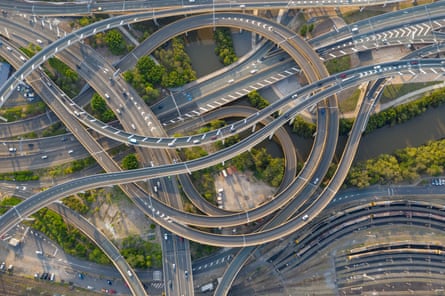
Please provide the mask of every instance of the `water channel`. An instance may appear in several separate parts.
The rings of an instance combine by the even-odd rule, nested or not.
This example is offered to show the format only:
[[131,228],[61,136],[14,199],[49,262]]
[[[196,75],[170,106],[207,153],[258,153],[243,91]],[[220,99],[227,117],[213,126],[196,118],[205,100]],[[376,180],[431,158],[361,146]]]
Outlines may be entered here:
[[[420,116],[414,118],[405,123],[389,127],[380,128],[369,134],[362,137],[357,154],[355,158],[355,162],[373,158],[381,154],[391,154],[396,150],[409,146],[414,147],[422,145],[430,141],[445,138],[445,104],[437,108],[429,110]],[[192,60],[193,67],[197,73],[198,78],[221,68],[222,66],[214,52],[215,45],[212,38],[213,29],[209,29],[192,32],[188,35],[188,42],[186,46],[186,50]],[[251,47],[251,36],[249,32],[242,32],[232,31],[236,51],[238,56],[246,53]],[[291,133],[291,136],[297,149],[297,156],[300,161],[304,161],[307,157],[312,146],[313,139],[305,139],[297,136]],[[266,147],[271,154],[275,157],[282,157],[282,152],[280,146],[272,141],[266,140],[259,146]],[[336,155],[338,159],[348,138],[340,137]],[[264,94],[273,93],[269,90],[266,90]],[[288,125],[286,129],[291,130]]]

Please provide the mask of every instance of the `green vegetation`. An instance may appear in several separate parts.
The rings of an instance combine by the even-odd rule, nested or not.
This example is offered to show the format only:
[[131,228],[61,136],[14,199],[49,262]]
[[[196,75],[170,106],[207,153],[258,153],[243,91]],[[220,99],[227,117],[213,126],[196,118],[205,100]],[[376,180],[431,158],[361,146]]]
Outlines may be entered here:
[[50,126],[42,132],[42,137],[49,137],[59,135],[66,133],[66,128],[62,125],[61,121]]
[[79,78],[78,74],[69,67],[64,63],[56,58],[50,58],[47,63],[52,67],[53,71],[49,70],[45,71],[46,73],[68,96],[73,97],[77,95],[80,90],[82,86],[84,81]]
[[123,73],[123,78],[134,87],[148,105],[158,98],[160,93],[158,87],[175,87],[183,85],[191,81],[196,79],[196,75],[191,66],[191,62],[189,57],[184,50],[183,40],[179,38],[175,38],[171,40],[171,45],[169,49],[159,49],[154,54],[161,64],[157,65],[150,57],[145,56],[140,59],[136,65],[135,69]]
[[135,154],[130,154],[126,156],[125,156],[122,161],[122,168],[124,168],[126,170],[136,169],[139,168],[139,163],[137,158]]
[[284,173],[284,158],[273,158],[264,147],[259,149],[252,149],[237,156],[227,162],[237,167],[236,168],[241,171],[245,171],[248,170],[254,172],[256,178],[262,180],[270,185],[274,187],[278,187],[282,180]]
[[219,58],[220,62],[224,64],[225,66],[229,65],[238,60],[238,58],[235,53],[231,36],[230,28],[217,28],[214,32],[214,39],[216,44],[215,53]]
[[300,28],[300,32],[299,30],[301,36],[306,37],[307,35],[307,33],[311,33],[313,31],[314,27],[314,23],[312,23],[308,25],[307,24],[303,24]]
[[94,93],[92,97],[90,105],[91,105],[92,113],[93,116],[106,123],[111,121],[116,120],[116,117],[112,110],[108,108],[106,102],[101,96],[96,93]]
[[263,109],[268,106],[269,106],[269,102],[265,99],[255,90],[247,94],[247,98],[248,98],[250,104],[254,107],[258,109]]
[[16,181],[21,182],[28,181],[39,180],[39,176],[34,174],[34,172],[32,171],[20,171],[16,172],[6,173],[0,174],[0,180],[7,181]]
[[367,9],[365,8],[362,12],[358,9],[353,11],[349,11],[345,13],[343,13],[342,17],[348,25],[349,24],[350,24],[358,21],[376,16],[384,13],[387,11],[383,10],[379,11]]
[[141,96],[146,103],[150,103],[159,97],[159,90],[155,88],[161,85],[162,78],[165,72],[165,68],[163,66],[155,64],[155,62],[148,56],[144,56],[139,59],[134,70],[127,71],[123,73],[123,76],[126,81],[130,83]]
[[155,53],[156,58],[158,59],[161,65],[165,68],[165,72],[163,73],[162,78],[161,85],[166,88],[173,87],[181,86],[187,83],[196,79],[196,72],[192,69],[190,57],[187,54],[184,49],[184,42],[183,38],[176,37],[171,40],[171,45],[169,50],[162,48],[157,50]]
[[43,208],[33,215],[36,219],[31,225],[32,227],[48,236],[51,239],[57,242],[68,254],[89,260],[101,264],[109,264],[110,262],[106,255],[85,236],[77,229],[66,224],[61,216],[46,208]]
[[[376,129],[389,125],[393,125],[402,123],[425,112],[429,108],[433,107],[434,108],[439,106],[445,102],[445,89],[439,89],[415,101],[389,108],[371,116],[366,127],[365,133],[369,133]],[[348,133],[352,127],[353,120],[348,119],[344,119],[340,121],[341,126],[340,129],[340,134],[344,135]]]
[[42,49],[41,47],[32,43],[29,43],[27,47],[21,47],[19,48],[25,55],[29,57],[33,57],[36,53]]
[[10,122],[20,120],[40,114],[44,113],[46,110],[46,104],[40,101],[38,102],[30,103],[25,105],[12,107],[6,109],[1,107],[0,111],[0,115],[4,117]]
[[292,131],[298,135],[304,138],[312,138],[312,137],[316,131],[316,125],[312,123],[306,121],[299,115],[297,115],[294,120],[292,127]]
[[115,55],[121,55],[125,53],[126,51],[126,44],[121,32],[116,29],[113,29],[106,32],[104,39],[111,53]]
[[90,156],[91,157],[83,158],[85,159],[76,160],[70,163],[57,166],[46,169],[42,172],[44,175],[48,175],[52,177],[63,176],[76,172],[80,171],[85,168],[94,164],[96,164],[96,162],[94,158]]
[[345,56],[326,61],[325,64],[327,69],[330,74],[333,74],[345,71],[349,69],[350,69],[351,65],[350,56],[346,55],[348,56]]
[[124,239],[122,243],[121,253],[130,265],[134,268],[158,268],[162,266],[162,254],[160,245],[155,243],[151,243],[144,240],[138,236],[131,236]]
[[393,100],[412,92],[441,82],[437,81],[431,81],[433,82],[417,83],[395,84],[387,85],[384,87],[380,101],[381,103],[385,103]]
[[191,241],[190,242],[190,247],[192,260],[197,260],[197,259],[209,256],[216,253],[215,252],[220,249],[217,247],[201,244]]
[[[375,114],[371,115],[364,133],[369,133],[379,128],[389,125],[393,125],[401,123],[421,114],[430,108],[439,106],[445,102],[445,89],[438,89],[419,99],[405,104],[390,108]],[[293,124],[293,131],[301,137],[310,138],[315,131],[316,127],[312,124],[304,121],[301,117],[297,116]],[[354,119],[342,118],[340,120],[339,135],[347,135],[350,131],[354,122]],[[410,87],[406,88],[400,87],[399,90],[411,89]],[[354,93],[350,100],[355,97],[357,93]],[[352,108],[352,101],[350,107]]]
[[350,186],[364,187],[375,184],[384,184],[395,183],[403,181],[414,181],[419,179],[420,175],[438,176],[444,172],[445,158],[445,139],[439,141],[431,142],[426,145],[415,148],[411,147],[406,148],[396,151],[394,155],[383,154],[378,157],[359,164],[351,168],[347,177],[345,183]]
[[0,201],[0,215],[2,215],[8,210],[12,207],[20,203],[22,200],[16,197],[9,197],[1,200]]
[[357,103],[361,93],[361,90],[357,88],[358,89],[355,89],[351,96],[339,102],[339,109],[341,113],[351,112],[355,110],[357,105]]

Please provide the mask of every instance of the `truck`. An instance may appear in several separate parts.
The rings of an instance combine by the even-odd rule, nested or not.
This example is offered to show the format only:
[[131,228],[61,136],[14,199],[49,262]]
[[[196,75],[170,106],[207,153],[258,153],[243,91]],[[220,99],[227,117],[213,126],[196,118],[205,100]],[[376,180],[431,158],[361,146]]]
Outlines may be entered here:
[[206,284],[202,286],[201,285],[200,291],[202,292],[206,292],[213,291],[214,287],[214,284],[213,283],[209,283],[207,284]]

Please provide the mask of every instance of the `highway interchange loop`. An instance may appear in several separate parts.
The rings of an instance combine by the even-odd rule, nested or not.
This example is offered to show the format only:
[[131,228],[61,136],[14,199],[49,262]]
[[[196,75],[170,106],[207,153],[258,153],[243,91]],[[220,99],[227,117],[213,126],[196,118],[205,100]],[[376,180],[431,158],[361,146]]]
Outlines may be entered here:
[[[288,122],[290,118],[306,108],[345,88],[378,78],[399,74],[414,75],[424,69],[433,69],[440,70],[442,66],[442,60],[412,60],[400,62],[383,63],[379,71],[372,66],[355,69],[346,72],[342,76],[334,75],[306,87],[250,117],[236,123],[218,132],[208,133],[209,138],[212,134],[223,137],[231,136],[233,129],[237,132],[245,130],[292,101],[298,101],[298,105],[283,114],[272,123],[248,137],[240,143],[205,158],[189,162],[167,165],[130,172],[110,173],[73,181],[51,188],[46,191],[36,195],[27,203],[20,204],[0,218],[0,228],[2,232],[13,226],[25,216],[53,201],[79,191],[109,184],[118,184],[162,176],[181,173],[188,173],[231,158],[242,150],[249,149],[274,132],[282,125]],[[288,223],[260,233],[230,236],[214,235],[189,229],[185,233],[180,224],[199,225],[206,225],[210,227],[237,225],[262,218],[270,212],[253,215],[249,212],[234,215],[231,221],[228,216],[214,217],[199,217],[175,211],[149,198],[145,203],[152,211],[155,220],[160,221],[153,213],[157,210],[162,210],[173,218],[174,223],[160,222],[165,228],[191,239],[210,244],[229,246],[251,246],[274,240],[294,232],[299,229],[316,216],[331,200],[341,185],[351,162],[362,131],[366,124],[373,102],[367,102],[364,107],[363,116],[358,118],[350,138],[352,143],[346,159],[340,163],[338,172],[317,200],[313,205]],[[53,54],[66,47],[72,42],[76,42],[104,28],[86,33],[77,32],[77,38],[69,39],[70,35],[55,42],[47,50],[54,50]],[[22,79],[31,72],[26,70],[26,65],[30,70],[47,59],[50,55],[44,53],[35,55],[19,72],[17,77]],[[161,145],[155,145],[151,141],[147,147],[161,147],[168,148],[168,144],[174,141],[175,147],[184,147],[191,146],[189,136],[181,139],[169,139],[156,143]],[[235,22],[240,22],[235,27],[242,27],[243,20],[229,16],[218,20],[222,26],[231,26]],[[284,41],[289,41],[288,37],[284,37],[268,26],[262,28],[278,35],[270,38],[286,49]],[[323,87],[323,91],[310,95],[314,88]],[[254,23],[250,23],[244,28],[251,29],[260,26]],[[145,144],[148,140],[142,140],[147,137],[140,136],[138,143]],[[127,18],[132,22],[142,20],[142,16],[138,19],[132,17]],[[114,23],[110,26],[105,25],[106,29],[123,24]],[[128,142],[128,133],[120,141]],[[284,190],[283,195],[289,194],[289,199],[294,195]],[[197,135],[200,139],[205,140],[205,135]],[[6,93],[6,88],[1,88],[2,94]],[[303,215],[308,215],[309,219],[302,219]],[[7,223],[3,223],[5,219],[10,219]],[[66,40],[72,40],[64,44]],[[37,203],[28,208],[33,203]]]

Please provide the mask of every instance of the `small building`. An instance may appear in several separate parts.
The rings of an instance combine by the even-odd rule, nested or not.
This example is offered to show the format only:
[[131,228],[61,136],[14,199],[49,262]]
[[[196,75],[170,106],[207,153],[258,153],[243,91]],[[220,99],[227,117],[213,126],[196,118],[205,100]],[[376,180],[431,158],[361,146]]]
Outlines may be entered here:
[[18,247],[16,246],[20,245],[21,240],[20,242],[20,240],[15,238],[11,238],[9,241],[9,245],[13,247]]

